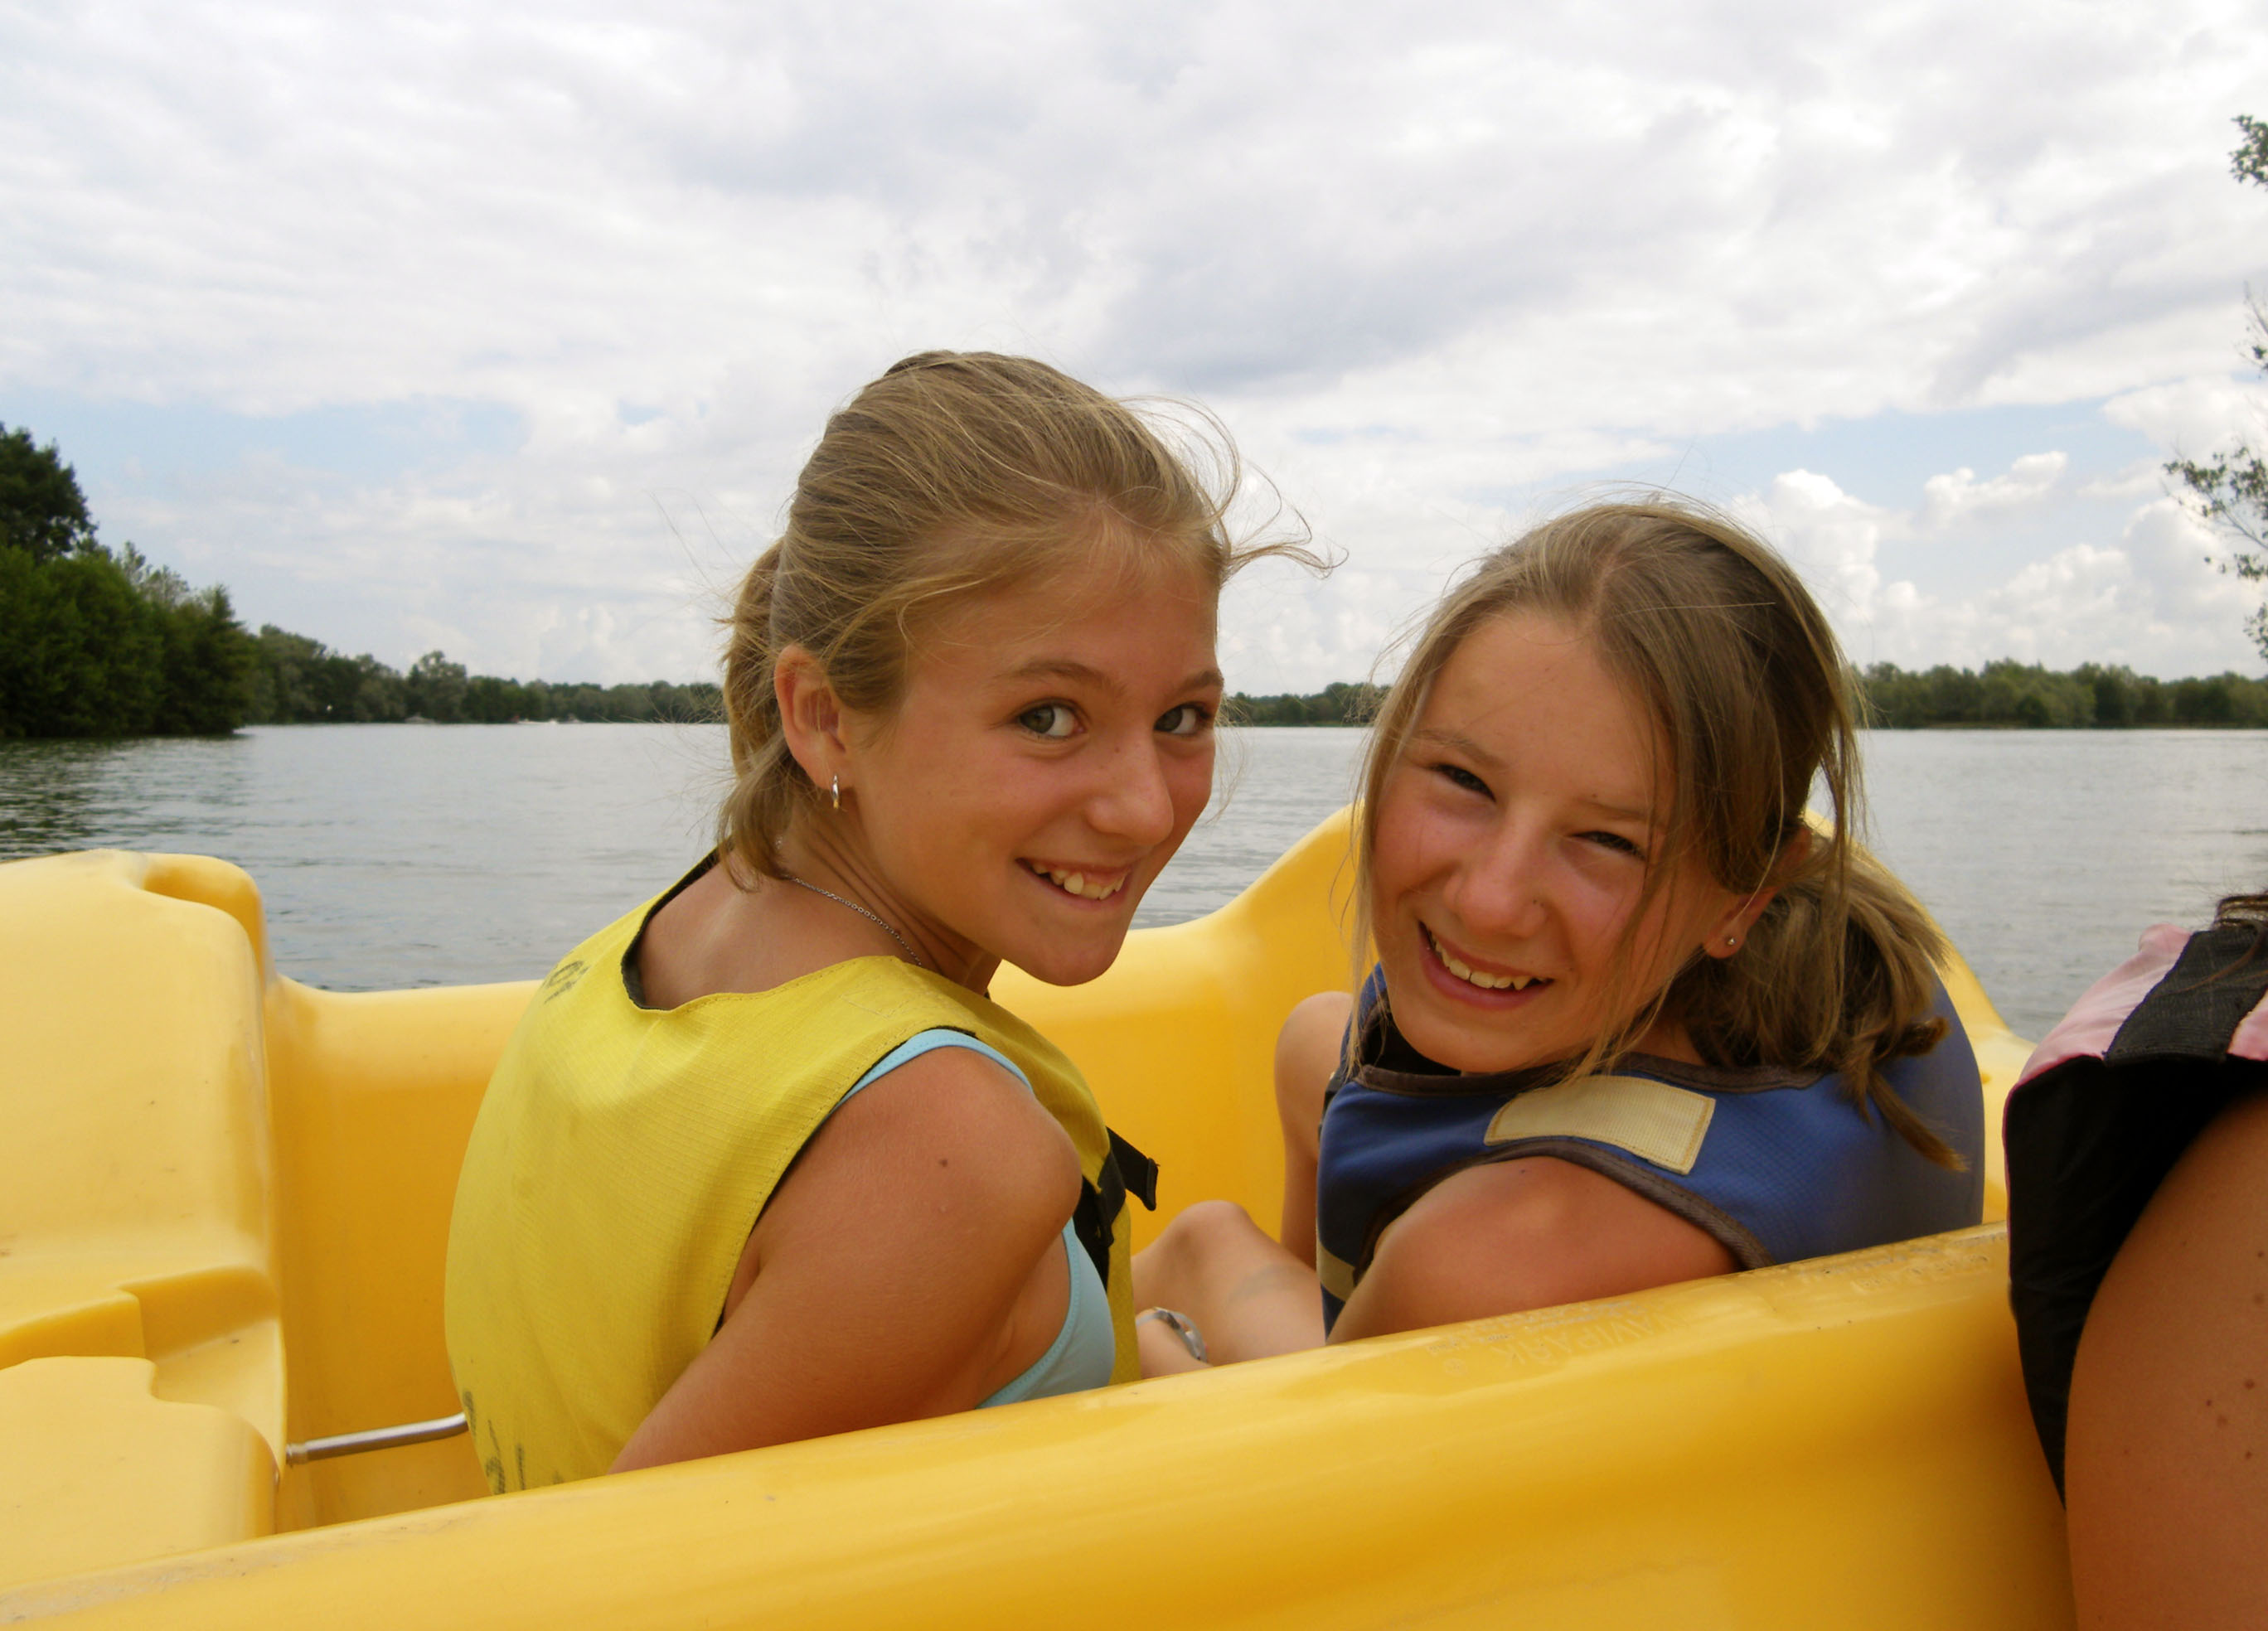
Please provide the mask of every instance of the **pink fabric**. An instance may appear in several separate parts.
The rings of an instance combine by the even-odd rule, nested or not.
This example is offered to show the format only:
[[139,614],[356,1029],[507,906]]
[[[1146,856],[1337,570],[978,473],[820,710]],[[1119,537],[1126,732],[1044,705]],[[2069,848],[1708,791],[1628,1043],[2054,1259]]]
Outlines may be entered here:
[[[2177,962],[2191,935],[2176,925],[2162,923],[2150,927],[2141,937],[2137,953],[2090,987],[2029,1057],[2020,1076],[2019,1085],[2073,1058],[2101,1054],[2108,1049],[2125,1019]],[[2268,1057],[2268,999],[2240,1025],[2231,1049],[2248,1057]],[[2236,1045],[2250,1036],[2257,1053]]]
[[2252,1010],[2233,1034],[2228,1051],[2233,1055],[2257,1061],[2268,1061],[2268,995],[2264,995],[2263,1001]]

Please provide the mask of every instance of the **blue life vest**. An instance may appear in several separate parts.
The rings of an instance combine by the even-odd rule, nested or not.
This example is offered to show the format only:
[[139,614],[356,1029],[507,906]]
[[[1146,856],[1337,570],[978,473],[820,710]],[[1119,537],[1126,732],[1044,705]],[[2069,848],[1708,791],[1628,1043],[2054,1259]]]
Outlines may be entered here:
[[1451,1071],[1417,1054],[1381,1010],[1383,985],[1375,973],[1359,997],[1355,1022],[1363,1039],[1351,1076],[1343,1065],[1328,1090],[1317,1176],[1318,1266],[1328,1327],[1368,1267],[1382,1231],[1433,1185],[1468,1166],[1544,1155],[1569,1161],[1613,1179],[1703,1229],[1746,1268],[1831,1254],[1973,1224],[1982,1218],[1984,1121],[1978,1066],[1958,1018],[1940,988],[1933,1011],[1948,1023],[1946,1034],[1928,1054],[1891,1061],[1884,1073],[1901,1099],[1967,1161],[1967,1171],[1955,1173],[1928,1160],[1848,1092],[1842,1076],[1771,1068],[1716,1068],[1632,1054],[1606,1074],[1553,1084],[1549,1069],[1469,1076]]

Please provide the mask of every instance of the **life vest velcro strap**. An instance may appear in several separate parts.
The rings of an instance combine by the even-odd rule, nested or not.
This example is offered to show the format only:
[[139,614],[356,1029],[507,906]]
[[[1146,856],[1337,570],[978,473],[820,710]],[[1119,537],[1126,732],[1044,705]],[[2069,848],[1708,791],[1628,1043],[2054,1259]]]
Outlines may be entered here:
[[1110,1146],[1095,1181],[1084,1180],[1072,1220],[1075,1234],[1089,1255],[1106,1289],[1110,1285],[1110,1264],[1115,1226],[1130,1194],[1154,1211],[1159,1165],[1112,1130],[1108,1134]]
[[[1072,1220],[1074,1232],[1086,1252],[1106,1289],[1110,1285],[1110,1260],[1113,1234],[1112,1224],[1117,1208],[1105,1209],[1102,1194],[1094,1183],[1083,1180],[1082,1190]],[[1107,1168],[1103,1176],[1108,1180],[1111,1176]]]
[[1130,1194],[1141,1202],[1146,1210],[1155,1211],[1157,1205],[1157,1186],[1160,1170],[1158,1163],[1145,1155],[1115,1130],[1107,1129],[1111,1150],[1105,1167],[1106,1176],[1115,1167],[1124,1194]]

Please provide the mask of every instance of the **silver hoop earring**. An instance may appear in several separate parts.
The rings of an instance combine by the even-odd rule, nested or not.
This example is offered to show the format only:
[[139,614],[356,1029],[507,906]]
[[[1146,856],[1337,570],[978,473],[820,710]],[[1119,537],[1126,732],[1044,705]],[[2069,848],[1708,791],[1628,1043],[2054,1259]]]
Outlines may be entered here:
[[841,804],[841,797],[838,774],[830,777],[830,789],[831,808],[838,812]]

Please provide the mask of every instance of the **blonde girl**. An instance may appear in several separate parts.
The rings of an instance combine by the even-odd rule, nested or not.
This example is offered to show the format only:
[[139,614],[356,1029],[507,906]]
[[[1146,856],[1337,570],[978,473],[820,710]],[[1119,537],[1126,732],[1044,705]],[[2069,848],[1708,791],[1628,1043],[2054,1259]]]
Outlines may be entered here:
[[932,352],[902,361],[833,416],[799,478],[783,535],[748,571],[732,619],[725,686],[734,781],[709,859],[565,957],[541,988],[495,1074],[465,1158],[450,1240],[446,1304],[451,1364],[493,1488],[513,1489],[1091,1386],[1136,1374],[1123,1204],[1142,1177],[1065,1056],[985,994],[1003,961],[1059,985],[1092,980],[1113,962],[1137,906],[1208,799],[1221,684],[1213,650],[1220,588],[1251,553],[1231,545],[1222,518],[1231,481],[1208,485],[1142,415],[1036,361]]

